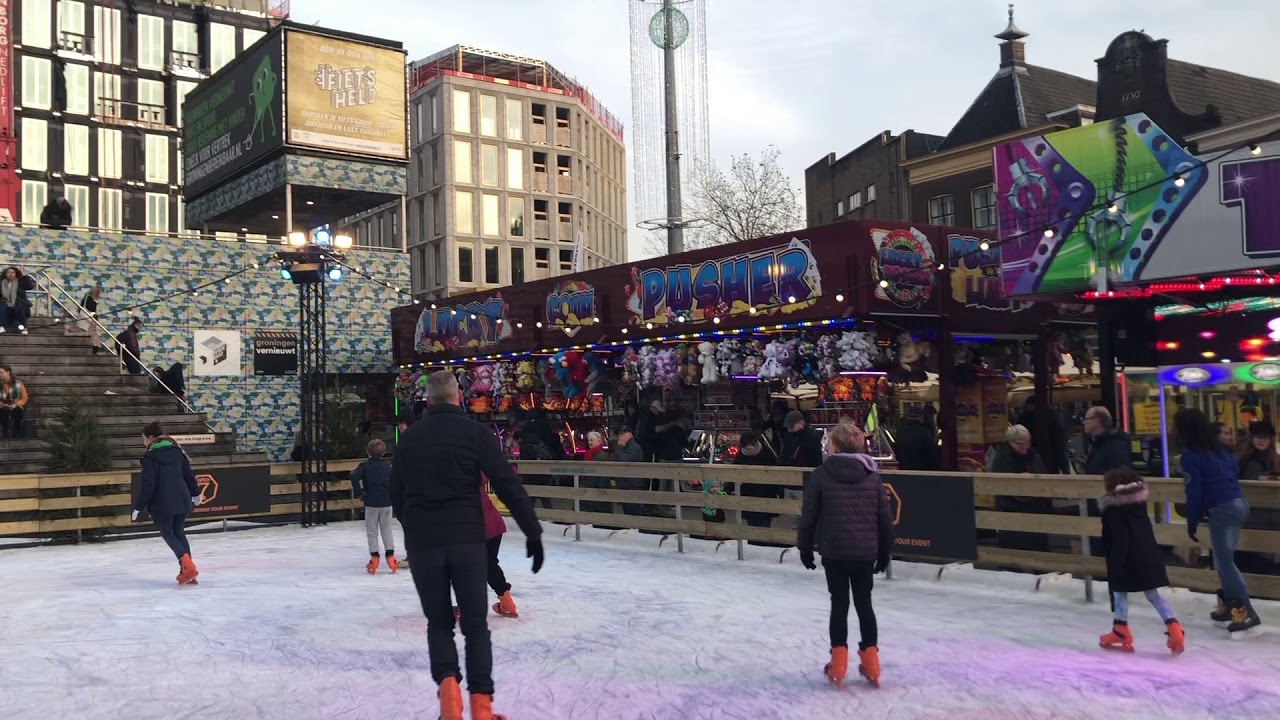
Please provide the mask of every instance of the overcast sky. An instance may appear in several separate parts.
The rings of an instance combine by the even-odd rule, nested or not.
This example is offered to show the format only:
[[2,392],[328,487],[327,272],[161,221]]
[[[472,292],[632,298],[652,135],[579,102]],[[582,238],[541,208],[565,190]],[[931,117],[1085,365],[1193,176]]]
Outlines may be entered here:
[[[768,144],[777,145],[795,186],[802,188],[804,169],[830,152],[842,155],[882,130],[946,133],[998,69],[998,41],[992,37],[1006,26],[1006,3],[993,0],[792,0],[707,0],[710,128],[712,159],[724,165],[733,154],[757,153]],[[403,41],[412,61],[458,43],[541,58],[582,82],[630,128],[629,0],[371,0],[353,5],[349,0],[292,0],[292,20]],[[1069,0],[1032,0],[1016,4],[1016,23],[1027,33],[1028,62],[1095,79],[1095,61],[1114,37],[1129,29],[1142,29],[1154,37],[1168,39],[1172,58],[1280,81],[1280,56],[1275,45],[1280,23],[1275,0]],[[631,260],[643,256],[641,232],[631,230]]]

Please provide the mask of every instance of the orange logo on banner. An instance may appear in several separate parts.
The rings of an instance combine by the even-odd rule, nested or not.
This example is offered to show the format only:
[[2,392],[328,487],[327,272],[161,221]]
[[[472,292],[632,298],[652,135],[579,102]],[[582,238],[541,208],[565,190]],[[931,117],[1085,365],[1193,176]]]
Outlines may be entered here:
[[196,477],[196,483],[200,490],[200,505],[206,505],[213,501],[218,495],[218,484],[215,477],[209,474],[198,474]]
[[893,518],[893,524],[896,528],[900,521],[902,504],[900,497],[891,483],[883,483],[889,499],[890,507]]

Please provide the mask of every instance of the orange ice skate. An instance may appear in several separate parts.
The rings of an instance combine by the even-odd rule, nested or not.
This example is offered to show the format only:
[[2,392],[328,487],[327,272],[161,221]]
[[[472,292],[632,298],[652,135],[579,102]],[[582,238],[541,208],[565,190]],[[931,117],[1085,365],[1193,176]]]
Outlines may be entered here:
[[471,703],[471,716],[472,720],[506,720],[506,716],[502,715],[494,714],[492,710],[492,696],[487,694],[473,693],[470,695]]
[[457,679],[453,677],[447,677],[439,685],[438,694],[440,709],[439,720],[464,720],[461,690]]
[[1126,622],[1114,621],[1112,632],[1100,637],[1099,644],[1103,649],[1115,650],[1125,652],[1134,652],[1133,637],[1128,627]]
[[393,575],[399,570],[399,564],[393,553],[388,552],[386,559],[387,565]]
[[1167,646],[1174,655],[1180,655],[1184,651],[1185,645],[1185,637],[1184,632],[1179,623],[1176,619],[1170,619],[1166,624]]
[[880,666],[878,658],[878,649],[874,645],[865,649],[859,651],[860,664],[859,668],[859,672],[873,687],[880,688]]
[[176,579],[179,585],[192,584],[196,584],[196,579],[199,573],[189,554],[185,554],[179,559],[180,565],[180,572]]
[[847,672],[848,656],[848,648],[844,646],[833,647],[831,651],[831,660],[824,668],[824,673],[829,682],[836,686],[837,688],[841,688]]
[[380,563],[379,557],[377,553],[371,553],[370,559],[366,565],[367,572],[372,575],[376,573]]
[[499,602],[493,605],[494,612],[505,617],[518,618],[518,613],[517,608],[510,594],[510,589],[499,597]]

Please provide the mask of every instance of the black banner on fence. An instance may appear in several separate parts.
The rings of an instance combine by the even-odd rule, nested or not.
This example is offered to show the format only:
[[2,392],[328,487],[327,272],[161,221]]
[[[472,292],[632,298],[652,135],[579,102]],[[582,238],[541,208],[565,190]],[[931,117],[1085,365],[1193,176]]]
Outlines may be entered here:
[[[195,468],[195,473],[201,499],[200,505],[195,507],[189,518],[211,518],[232,515],[255,514],[266,514],[271,512],[271,495],[270,490],[271,478],[269,465],[251,465],[208,469]],[[136,500],[140,491],[141,473],[136,471],[132,476],[132,498]]]
[[284,376],[297,374],[298,360],[298,338],[296,333],[257,331],[254,335],[254,376]]
[[927,476],[893,472],[884,474],[883,479],[890,498],[890,509],[894,518],[896,537],[894,555],[911,555],[972,561],[977,559],[976,519],[974,509],[974,485],[972,476]]

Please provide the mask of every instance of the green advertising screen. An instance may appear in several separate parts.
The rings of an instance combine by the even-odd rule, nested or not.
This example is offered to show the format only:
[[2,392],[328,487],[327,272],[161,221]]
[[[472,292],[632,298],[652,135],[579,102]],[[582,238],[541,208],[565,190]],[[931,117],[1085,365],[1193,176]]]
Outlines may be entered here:
[[189,198],[199,195],[243,170],[283,145],[281,68],[282,64],[281,33],[274,32],[188,94],[183,105],[183,152],[185,196]]

